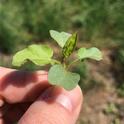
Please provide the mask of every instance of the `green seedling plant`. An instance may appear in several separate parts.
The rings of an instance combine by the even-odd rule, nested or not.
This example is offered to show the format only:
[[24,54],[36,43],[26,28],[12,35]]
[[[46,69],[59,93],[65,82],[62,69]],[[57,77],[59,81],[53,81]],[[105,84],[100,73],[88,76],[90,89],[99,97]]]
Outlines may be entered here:
[[[61,49],[60,51],[62,56],[61,60],[59,60],[53,59],[53,51],[49,46],[40,44],[40,45],[33,44],[22,50],[16,53],[13,57],[12,63],[14,66],[18,66],[18,67],[29,61],[33,62],[35,65],[40,66],[44,66],[48,64],[52,65],[51,66],[48,72],[48,80],[50,84],[59,86],[64,88],[67,90],[71,90],[76,87],[80,79],[80,75],[78,73],[74,73],[70,71],[69,71],[71,66],[76,63],[85,59],[93,59],[98,61],[102,59],[102,55],[100,50],[99,49],[95,47],[89,48],[83,48],[85,47],[80,48],[76,51],[75,51],[75,49],[77,41],[77,33],[70,34],[65,32],[59,32],[54,30],[50,30],[50,36],[57,42]],[[77,53],[76,54],[76,59],[70,62],[66,62],[74,51]]]

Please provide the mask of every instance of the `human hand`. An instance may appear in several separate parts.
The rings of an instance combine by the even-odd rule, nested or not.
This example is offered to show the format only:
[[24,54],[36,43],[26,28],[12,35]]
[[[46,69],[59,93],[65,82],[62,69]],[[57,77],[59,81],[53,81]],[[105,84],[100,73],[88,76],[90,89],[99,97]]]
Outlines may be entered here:
[[32,72],[27,72],[14,70],[0,67],[0,124],[13,124],[17,122],[19,123],[17,124],[75,124],[79,114],[81,108],[82,100],[82,93],[79,87],[78,85],[75,89],[71,91],[67,91],[61,88],[48,84],[47,77],[47,72],[42,71]]

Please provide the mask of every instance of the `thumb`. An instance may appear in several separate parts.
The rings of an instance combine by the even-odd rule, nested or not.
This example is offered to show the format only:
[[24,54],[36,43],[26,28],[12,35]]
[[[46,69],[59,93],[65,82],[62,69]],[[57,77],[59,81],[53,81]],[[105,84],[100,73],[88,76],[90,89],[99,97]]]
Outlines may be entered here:
[[45,91],[37,101],[33,103],[24,115],[19,122],[19,124],[75,124],[79,114],[81,108],[82,100],[82,94],[81,90],[78,85],[76,88],[70,91],[67,91],[61,88],[55,87],[51,87]]

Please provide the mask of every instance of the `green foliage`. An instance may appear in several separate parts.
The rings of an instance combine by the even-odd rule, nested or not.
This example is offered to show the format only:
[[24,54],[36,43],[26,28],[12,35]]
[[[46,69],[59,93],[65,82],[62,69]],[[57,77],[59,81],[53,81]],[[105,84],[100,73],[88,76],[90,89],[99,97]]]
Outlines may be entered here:
[[81,58],[81,60],[86,58],[90,58],[96,60],[101,60],[102,59],[102,55],[99,49],[94,47],[88,49],[84,48],[80,48],[78,51],[78,56],[80,60]]
[[60,33],[54,30],[50,30],[50,34],[53,39],[59,44],[59,46],[63,48],[66,42],[71,35],[71,34],[64,32],[60,32]]
[[69,37],[66,42],[62,50],[62,51],[64,58],[65,58],[69,57],[74,50],[75,46],[76,46],[77,38],[77,34],[75,33],[73,34],[71,34],[73,35]]
[[43,45],[32,45],[27,48],[25,48],[25,49],[18,52],[16,54],[13,58],[13,62],[12,64],[16,66],[20,66],[29,60],[33,62],[34,64],[42,66],[47,64],[52,63],[52,61],[51,57],[53,56],[53,52],[52,49],[47,46]]
[[116,74],[115,78],[117,82],[116,87],[117,85],[117,92],[119,96],[124,97],[124,68],[123,70],[124,64],[124,46],[122,46],[118,49],[116,49],[116,51],[114,53],[114,64],[113,67],[115,76]]
[[123,47],[119,49],[116,54],[116,60],[117,60],[119,65],[124,66],[124,47]]
[[124,97],[124,82],[118,86],[117,91],[119,96]]
[[[77,34],[75,33],[68,38],[66,42],[64,41],[62,42],[65,42],[64,46],[62,49],[62,54],[64,55],[61,61],[55,60],[51,58],[53,56],[53,52],[52,49],[47,46],[43,45],[32,45],[27,48],[20,51],[16,53],[14,57],[13,56],[13,60],[12,64],[15,66],[20,66],[29,60],[35,64],[39,66],[43,66],[47,64],[51,64],[52,66],[49,71],[48,76],[48,80],[52,85],[56,85],[61,86],[66,89],[69,90],[73,89],[78,83],[80,79],[80,75],[76,73],[73,73],[69,71],[69,67],[74,63],[78,61],[86,58],[86,57],[83,58],[81,55],[82,53],[84,57],[85,56],[86,56],[93,59],[98,60],[98,61],[101,60],[102,56],[100,51],[96,48],[91,48],[91,50],[86,50],[89,52],[83,51],[79,52],[79,53],[81,57],[82,58],[79,58],[75,59],[72,63],[68,63],[66,62],[66,58],[70,56],[74,50],[77,40]],[[52,37],[56,35],[57,31],[52,31]],[[59,43],[59,38],[58,36],[57,43]],[[61,37],[58,32],[58,34],[60,37],[61,40]],[[91,52],[93,53],[90,53]]]
[[55,65],[51,67],[49,71],[48,78],[48,79],[51,84],[61,86],[68,90],[70,90],[74,88],[78,83],[80,79],[80,75],[76,73],[69,72],[61,65]]
[[118,109],[116,105],[117,104],[111,103],[107,104],[107,105],[105,109],[105,113],[108,114],[113,114],[111,113],[117,114],[118,113]]
[[14,51],[17,44],[21,43],[19,42],[25,43],[22,41],[26,41],[25,42],[30,39],[30,37],[27,33],[25,29],[23,27],[23,19],[21,15],[21,11],[18,8],[15,3],[9,1],[5,2],[4,0],[4,2],[0,1],[0,50],[1,50],[6,53],[9,53]]
[[[1,0],[0,3],[0,49],[4,51],[5,52],[11,53],[15,48],[16,50],[16,45],[18,45],[23,42],[27,44],[27,42],[29,43],[32,41],[42,41],[42,39],[47,38],[48,38],[48,31],[51,29],[67,30],[74,29],[79,29],[81,35],[82,33],[83,35],[82,40],[92,42],[98,42],[95,44],[100,45],[103,41],[105,42],[106,40],[99,40],[102,39],[110,39],[110,41],[120,43],[118,44],[123,44],[124,36],[124,15],[123,17],[124,9],[124,1],[122,0],[97,0],[94,2],[90,0],[77,1],[71,0],[65,1],[67,0],[50,0],[52,1],[46,0],[34,0],[36,1],[30,0],[20,0],[22,1],[17,0],[13,0],[9,1],[5,0]],[[9,46],[13,46],[13,48],[11,47]]]
[[90,89],[91,91],[92,87],[95,87],[96,86],[96,82],[94,82],[92,77],[93,76],[89,75],[89,70],[87,64],[86,66],[86,61],[82,61],[84,62],[80,62],[75,65],[72,69],[72,71],[79,74],[80,75],[81,75],[80,79],[79,84],[81,88],[85,93]]
[[121,124],[121,122],[119,118],[115,118],[112,124]]

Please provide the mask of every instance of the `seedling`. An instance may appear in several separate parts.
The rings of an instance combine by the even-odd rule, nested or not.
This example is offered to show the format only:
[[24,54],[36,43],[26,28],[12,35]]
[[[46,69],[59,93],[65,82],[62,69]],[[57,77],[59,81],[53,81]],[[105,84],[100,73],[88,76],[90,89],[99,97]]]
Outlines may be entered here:
[[28,46],[28,47],[16,53],[13,58],[12,64],[19,67],[20,66],[27,62],[28,60],[32,62],[38,66],[44,66],[48,64],[51,64],[51,67],[48,72],[48,80],[50,84],[60,86],[66,89],[67,90],[71,90],[76,87],[80,79],[80,75],[77,73],[73,73],[69,71],[70,67],[74,64],[78,62],[88,58],[93,59],[98,61],[102,59],[102,55],[99,49],[94,47],[90,48],[85,48],[83,47],[74,52],[76,52],[76,59],[69,63],[68,64],[67,60],[74,51],[77,41],[77,33],[71,34],[64,32],[58,32],[54,30],[50,30],[50,34],[53,39],[57,42],[61,49],[61,52],[62,56],[61,60],[57,60],[53,59],[53,50],[49,47],[45,45],[36,45],[36,44]]

